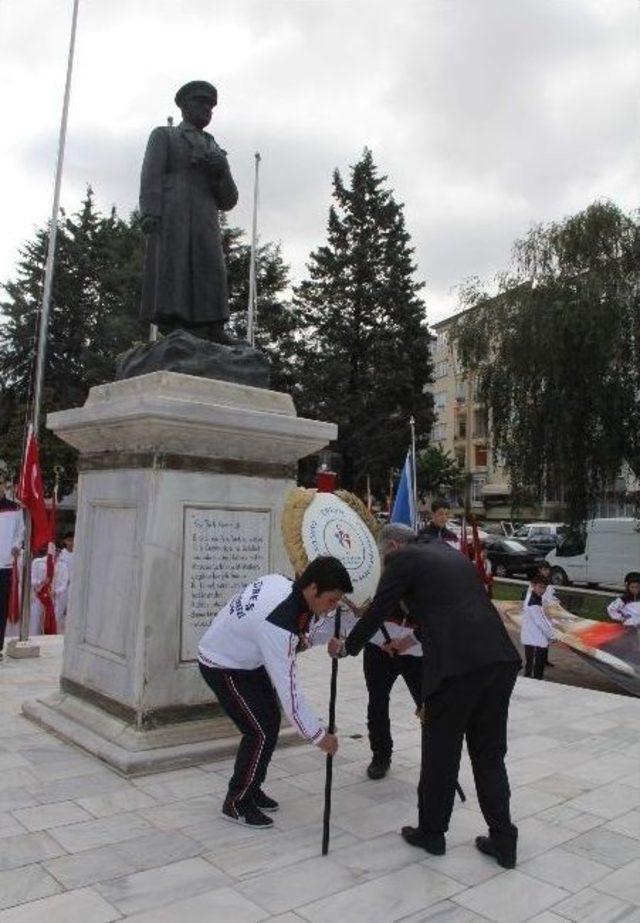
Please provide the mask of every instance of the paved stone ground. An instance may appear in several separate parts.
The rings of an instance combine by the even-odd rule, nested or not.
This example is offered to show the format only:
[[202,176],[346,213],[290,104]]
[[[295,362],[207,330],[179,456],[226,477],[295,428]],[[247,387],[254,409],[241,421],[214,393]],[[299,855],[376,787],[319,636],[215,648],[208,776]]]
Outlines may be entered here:
[[[406,690],[398,684],[392,703],[396,751],[391,775],[375,784],[365,778],[368,752],[363,717],[365,694],[359,661],[340,662],[338,717],[342,744],[335,768],[334,816],[330,856],[320,857],[323,773],[323,756],[308,745],[276,752],[266,789],[282,803],[274,831],[251,832],[227,823],[218,814],[229,762],[125,781],[92,757],[38,729],[19,715],[21,701],[55,690],[60,664],[60,639],[45,639],[41,659],[0,663],[0,923],[103,923],[124,918],[146,923],[292,921],[429,921],[467,923],[478,920],[599,923],[640,922],[640,701],[606,693],[520,679],[513,699],[509,757],[514,813],[520,828],[519,867],[506,872],[474,849],[473,837],[483,830],[466,757],[461,777],[469,801],[455,808],[445,857],[431,857],[406,845],[396,833],[402,824],[415,822],[415,787],[419,762],[419,729]],[[304,656],[303,677],[312,698],[324,711],[328,693],[329,660],[322,650]]]

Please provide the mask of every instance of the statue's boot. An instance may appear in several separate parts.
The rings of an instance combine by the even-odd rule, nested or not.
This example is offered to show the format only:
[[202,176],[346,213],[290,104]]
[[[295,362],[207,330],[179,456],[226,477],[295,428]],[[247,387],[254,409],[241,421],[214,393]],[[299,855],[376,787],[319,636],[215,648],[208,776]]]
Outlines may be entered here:
[[203,335],[213,342],[223,345],[233,346],[237,346],[240,341],[228,335],[225,329],[225,322],[215,322],[207,325],[206,334],[203,330]]

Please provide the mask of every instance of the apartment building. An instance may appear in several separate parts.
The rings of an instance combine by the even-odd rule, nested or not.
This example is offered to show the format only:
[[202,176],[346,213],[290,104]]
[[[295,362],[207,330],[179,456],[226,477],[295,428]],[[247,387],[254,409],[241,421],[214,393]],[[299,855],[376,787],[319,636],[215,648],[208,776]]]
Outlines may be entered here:
[[[449,452],[457,458],[461,466],[470,476],[470,504],[480,512],[489,507],[508,505],[510,492],[507,479],[492,457],[488,417],[486,409],[479,400],[476,381],[473,375],[466,375],[460,365],[448,335],[452,317],[431,326],[433,334],[432,349],[434,372],[433,394],[436,417],[430,442]],[[503,515],[507,515],[504,510],[496,511]]]
[[[432,325],[432,353],[434,372],[433,391],[435,418],[430,443],[455,456],[470,477],[470,506],[487,519],[510,519],[512,515],[511,489],[506,472],[493,458],[490,424],[487,410],[480,401],[474,376],[465,374],[459,362],[448,334],[453,318],[449,317]],[[617,516],[632,515],[635,507],[633,497],[640,492],[640,486],[626,469],[602,498],[597,511],[598,516]],[[563,499],[560,491],[557,496],[546,497],[535,507],[519,509],[519,517],[528,520],[538,519],[556,521],[563,518]]]

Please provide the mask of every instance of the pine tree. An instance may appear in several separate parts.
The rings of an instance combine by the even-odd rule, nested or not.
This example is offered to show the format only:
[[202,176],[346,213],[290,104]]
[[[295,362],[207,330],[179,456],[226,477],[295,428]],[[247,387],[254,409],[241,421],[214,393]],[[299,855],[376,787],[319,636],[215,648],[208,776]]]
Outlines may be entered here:
[[366,148],[360,161],[351,168],[351,186],[345,185],[337,169],[333,179],[333,202],[329,214],[327,243],[312,253],[308,265],[309,277],[295,291],[294,308],[299,312],[302,330],[297,346],[298,367],[304,370],[298,386],[297,399],[299,413],[339,423],[337,446],[342,462],[342,481],[345,487],[363,492],[368,474],[375,494],[383,494],[388,482],[389,469],[401,465],[408,447],[410,416],[415,416],[419,447],[427,444],[433,418],[432,396],[424,391],[432,376],[425,306],[418,294],[424,285],[414,280],[415,264],[401,204],[396,202],[391,191],[385,187],[386,177],[379,176],[371,152]]
[[[293,335],[297,322],[290,303],[282,297],[289,284],[288,268],[283,261],[279,244],[267,243],[258,247],[256,260],[257,304],[255,335],[256,347],[264,351],[269,358],[272,366],[271,385],[273,390],[291,392],[295,384],[294,345]],[[244,340],[247,335],[247,316],[249,289],[249,275],[251,248],[249,244],[243,241],[244,233],[240,228],[230,228],[223,223],[222,230],[223,249],[225,256],[229,289],[230,333]]]
[[[43,414],[83,404],[91,386],[114,378],[116,354],[131,345],[132,340],[144,334],[138,319],[142,236],[134,218],[129,224],[118,218],[114,210],[107,219],[96,211],[92,192],[90,188],[78,213],[69,217],[62,212],[58,231],[43,393]],[[4,317],[0,335],[0,434],[3,446],[3,457],[14,471],[19,467],[25,421],[30,403],[37,324],[41,303],[48,234],[41,229],[23,248],[15,279],[3,285],[5,296],[0,305]],[[75,452],[44,427],[40,432],[45,483],[52,484],[54,466],[61,465],[65,472],[64,486],[68,489],[75,479]]]

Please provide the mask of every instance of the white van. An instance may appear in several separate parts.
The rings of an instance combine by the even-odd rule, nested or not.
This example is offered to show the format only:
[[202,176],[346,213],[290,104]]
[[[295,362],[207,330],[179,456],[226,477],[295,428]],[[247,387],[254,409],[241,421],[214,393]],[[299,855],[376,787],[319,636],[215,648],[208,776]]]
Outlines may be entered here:
[[640,521],[629,518],[595,519],[588,523],[585,536],[566,535],[557,548],[545,556],[552,569],[551,580],[556,585],[561,586],[573,583],[582,583],[619,588],[624,587],[624,577],[627,572],[640,569]]

